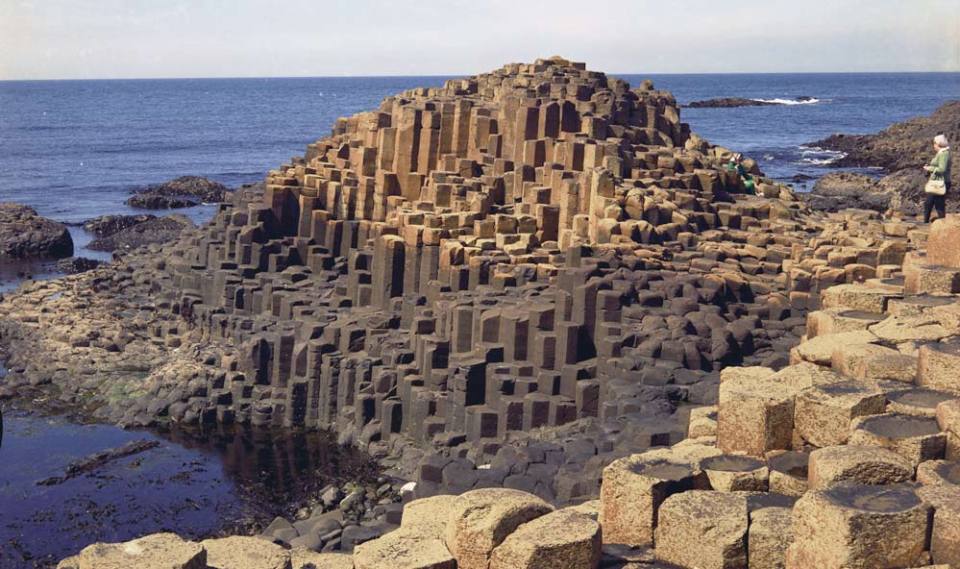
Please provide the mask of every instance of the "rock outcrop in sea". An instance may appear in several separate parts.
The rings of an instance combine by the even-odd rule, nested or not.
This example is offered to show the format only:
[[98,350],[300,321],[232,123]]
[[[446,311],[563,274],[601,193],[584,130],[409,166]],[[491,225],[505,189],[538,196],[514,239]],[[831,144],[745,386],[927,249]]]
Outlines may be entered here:
[[150,186],[135,191],[126,203],[132,207],[147,209],[170,209],[190,207],[208,203],[218,203],[224,201],[229,190],[222,184],[199,176],[183,176],[167,182]]
[[72,238],[66,226],[61,223],[39,216],[33,208],[15,203],[0,203],[0,262],[5,261],[41,258],[56,259],[72,256],[74,248]]
[[24,286],[0,304],[0,342],[10,356],[1,398],[49,391],[103,419],[129,425],[222,423],[330,428],[406,479],[403,513],[355,531],[346,547],[332,519],[270,524],[265,537],[191,542],[166,533],[125,544],[96,544],[60,564],[65,569],[164,563],[177,567],[289,567],[545,569],[614,567],[761,568],[915,567],[956,563],[957,542],[958,370],[960,259],[955,255],[960,219],[951,217],[928,228],[857,209],[831,214],[810,210],[788,189],[758,176],[758,195],[747,195],[737,175],[725,167],[731,153],[689,132],[671,95],[645,83],[641,88],[553,57],[390,97],[377,110],[337,120],[332,133],[268,176],[264,188],[238,192],[206,227],[185,231],[177,243],[146,248],[88,273]]
[[[858,135],[836,134],[822,140],[808,143],[812,147],[843,152],[845,154],[830,165],[841,167],[879,167],[887,174],[880,182],[892,196],[891,207],[912,215],[921,209],[924,197],[923,187],[928,177],[922,169],[933,156],[932,139],[939,134],[945,134],[954,147],[960,139],[960,100],[946,102],[929,116],[919,117],[895,124],[876,134]],[[958,207],[957,192],[947,195],[949,211],[956,211]],[[954,166],[951,177],[954,189],[960,187],[960,168]],[[870,188],[864,188],[868,193]]]

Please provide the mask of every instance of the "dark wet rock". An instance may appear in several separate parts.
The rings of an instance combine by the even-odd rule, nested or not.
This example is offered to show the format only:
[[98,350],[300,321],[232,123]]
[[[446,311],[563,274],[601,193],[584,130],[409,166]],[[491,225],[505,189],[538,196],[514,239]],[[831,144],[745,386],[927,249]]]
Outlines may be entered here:
[[74,248],[73,242],[66,225],[40,216],[33,208],[13,203],[0,203],[0,258],[17,259],[42,258],[62,258],[72,256]]
[[48,478],[37,482],[38,485],[50,486],[62,483],[71,478],[91,473],[113,461],[151,450],[161,445],[158,441],[143,439],[132,441],[119,447],[98,452],[86,458],[69,465],[62,476]]
[[801,198],[814,209],[831,212],[849,208],[866,209],[883,212],[889,208],[894,194],[889,187],[880,186],[877,179],[863,174],[848,172],[835,172],[826,175],[818,180],[809,194],[803,194]]
[[[939,134],[945,134],[953,144],[960,139],[960,101],[949,101],[937,109],[933,114],[894,124],[879,133],[862,135],[835,134],[822,140],[810,143],[808,146],[843,152],[845,155],[832,162],[830,166],[845,167],[877,167],[892,175],[884,179],[887,186],[898,191],[902,203],[894,205],[906,213],[914,213],[917,205],[923,198],[923,186],[927,178],[922,169],[933,156],[932,139]],[[948,210],[957,211],[960,207],[960,201],[955,192],[948,196]],[[952,184],[954,188],[960,187],[960,168],[954,166],[951,173]]]
[[193,227],[193,222],[181,214],[162,217],[155,217],[126,227],[92,241],[87,247],[92,250],[103,251],[130,250],[149,245],[166,243],[176,239],[184,229]]
[[154,185],[137,191],[125,202],[132,207],[147,209],[170,209],[190,207],[206,203],[216,203],[224,201],[227,195],[228,188],[222,184],[202,177],[192,176],[183,176],[162,184]]
[[68,274],[75,274],[95,269],[103,263],[98,260],[81,257],[72,257],[70,258],[61,260],[57,264],[57,268],[62,272]]
[[699,101],[693,101],[684,106],[691,108],[729,108],[753,106],[777,106],[781,103],[744,98],[734,97],[727,97],[723,98],[717,98]]
[[109,236],[129,227],[155,219],[156,216],[149,214],[140,214],[138,215],[105,215],[85,221],[82,225],[83,229],[99,237]]

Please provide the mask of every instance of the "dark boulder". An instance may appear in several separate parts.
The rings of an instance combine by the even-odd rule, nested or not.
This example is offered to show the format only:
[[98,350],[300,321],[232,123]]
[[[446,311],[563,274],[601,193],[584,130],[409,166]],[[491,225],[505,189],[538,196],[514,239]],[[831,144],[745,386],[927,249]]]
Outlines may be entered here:
[[890,207],[894,192],[887,187],[883,187],[879,184],[877,179],[863,174],[848,172],[835,172],[826,175],[818,180],[809,194],[800,194],[805,201],[814,209],[831,212],[849,208],[866,209],[883,212]]
[[229,190],[226,186],[203,177],[191,176],[185,176],[160,184],[151,186],[138,190],[125,202],[132,207],[147,209],[170,209],[190,207],[207,203],[216,203],[224,201]]
[[75,274],[84,272],[95,269],[102,264],[101,261],[82,257],[70,257],[72,258],[62,259],[57,264],[57,268],[62,272],[68,274]]
[[156,216],[149,214],[142,214],[138,215],[106,215],[91,219],[83,222],[83,229],[99,237],[103,237],[114,234],[124,229],[156,218]]
[[68,257],[73,254],[74,247],[71,235],[64,224],[39,216],[35,210],[23,205],[12,203],[0,203],[0,259],[61,258]]
[[162,244],[176,239],[184,229],[194,227],[192,221],[181,215],[173,215],[164,217],[153,218],[130,226],[113,233],[94,240],[87,247],[92,250],[103,251],[126,251],[153,244]]

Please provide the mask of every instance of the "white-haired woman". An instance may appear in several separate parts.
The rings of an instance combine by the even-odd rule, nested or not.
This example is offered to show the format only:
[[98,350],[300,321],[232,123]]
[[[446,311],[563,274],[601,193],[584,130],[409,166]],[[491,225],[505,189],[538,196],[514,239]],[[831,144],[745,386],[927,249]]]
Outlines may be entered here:
[[950,191],[951,179],[951,159],[948,140],[945,135],[939,134],[934,139],[933,144],[936,153],[928,165],[924,166],[924,170],[929,172],[929,180],[925,189],[926,197],[924,204],[924,222],[929,223],[932,210],[936,209],[938,219],[944,218],[946,209],[945,194]]

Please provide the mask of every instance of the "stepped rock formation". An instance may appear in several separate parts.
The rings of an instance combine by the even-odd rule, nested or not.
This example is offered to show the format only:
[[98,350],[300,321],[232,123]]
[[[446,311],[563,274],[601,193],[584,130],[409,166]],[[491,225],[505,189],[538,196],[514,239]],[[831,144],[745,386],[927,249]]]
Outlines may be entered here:
[[[332,133],[268,176],[264,187],[240,189],[207,227],[186,231],[177,243],[131,253],[111,266],[57,281],[29,284],[0,303],[0,341],[11,357],[0,397],[25,396],[52,383],[59,399],[87,406],[99,417],[130,425],[216,423],[331,428],[417,482],[407,499],[460,494],[436,512],[449,511],[450,519],[407,524],[379,538],[384,524],[352,530],[350,539],[310,535],[313,527],[338,536],[329,518],[268,528],[267,536],[280,543],[324,549],[366,542],[349,561],[358,567],[549,566],[594,567],[667,562],[687,567],[746,567],[755,551],[753,567],[782,567],[790,544],[787,522],[802,513],[808,537],[792,550],[792,569],[856,557],[873,546],[869,541],[818,552],[819,529],[810,521],[822,512],[844,528],[862,522],[898,537],[884,552],[902,560],[915,551],[925,509],[906,486],[895,489],[896,516],[850,513],[862,494],[872,513],[889,499],[866,492],[833,491],[835,481],[904,485],[929,460],[951,457],[954,428],[937,423],[929,401],[952,399],[952,344],[930,345],[953,336],[947,309],[942,321],[922,314],[929,307],[952,305],[960,287],[949,246],[956,223],[934,225],[926,258],[919,252],[927,233],[910,222],[883,222],[876,212],[851,210],[829,215],[808,210],[787,188],[760,180],[754,196],[724,167],[731,152],[703,141],[682,124],[673,97],[645,83],[638,88],[555,57],[388,98],[374,111],[338,120]],[[791,512],[793,498],[808,491],[807,471],[815,472],[815,495]],[[951,543],[952,514],[945,510],[939,540]],[[816,446],[845,449],[806,456]],[[950,478],[928,464],[924,476]],[[433,561],[417,566],[417,550]]]
[[[760,367],[730,367],[723,370],[719,405],[700,408],[690,415],[687,441],[626,456],[605,468],[600,499],[557,510],[525,491],[478,488],[457,496],[436,496],[406,503],[399,528],[357,547],[353,555],[315,558],[320,566],[368,569],[487,567],[498,569],[639,569],[645,567],[696,569],[950,569],[960,566],[960,263],[953,245],[960,230],[960,216],[951,216],[927,229],[883,221],[862,212],[847,212],[847,222],[857,221],[861,234],[878,231],[917,246],[888,277],[830,287],[822,292],[822,309],[808,314],[805,340],[791,351],[791,364],[778,371]],[[142,564],[206,558],[206,567],[218,567],[209,555],[226,547],[226,540],[210,540],[197,544],[162,533],[143,539],[165,547],[136,547]],[[233,569],[253,569],[267,553],[277,556],[276,566],[303,568],[299,549],[288,553],[274,544],[251,541],[232,553]],[[109,567],[130,545],[98,544],[59,564],[60,569]]]

